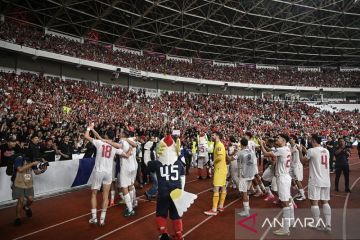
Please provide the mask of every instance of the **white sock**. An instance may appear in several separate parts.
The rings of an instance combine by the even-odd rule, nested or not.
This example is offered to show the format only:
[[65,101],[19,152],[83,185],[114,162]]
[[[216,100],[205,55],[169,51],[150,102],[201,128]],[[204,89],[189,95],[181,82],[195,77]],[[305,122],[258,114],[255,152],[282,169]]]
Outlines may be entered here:
[[290,207],[284,207],[283,210],[283,215],[284,225],[284,229],[288,231],[290,226],[291,211]]
[[129,212],[131,212],[133,209],[131,197],[129,193],[125,195],[124,196],[125,203]]
[[267,194],[270,196],[273,196],[273,194],[270,188],[268,187],[265,188]]
[[290,202],[295,209],[295,206],[297,206],[296,203],[295,203],[293,198],[291,197],[289,200],[289,204]]
[[134,187],[131,191],[129,191],[130,196],[133,204],[135,203],[136,199],[136,192]]
[[315,223],[316,226],[319,221],[320,215],[320,211],[319,206],[311,206],[311,210]]
[[261,182],[260,186],[263,191],[266,191],[266,189],[263,183],[264,182]]
[[249,212],[250,211],[249,202],[243,202],[244,210],[245,212]]
[[323,211],[325,219],[325,221],[327,226],[331,226],[331,208],[329,204],[327,203],[325,204],[323,204]]
[[122,192],[119,192],[119,195],[122,200],[124,200],[124,196]]
[[97,218],[96,214],[97,216],[97,209],[91,209],[92,219],[96,219]]
[[301,189],[299,189],[299,193],[300,193],[302,197],[305,197],[305,192],[303,188]]
[[106,215],[106,208],[105,210],[103,209],[102,209],[100,218],[100,222],[102,223],[105,221]]
[[111,190],[111,201],[114,201],[115,197],[115,190]]
[[289,203],[290,211],[290,215],[291,221],[289,222],[293,223],[295,219],[294,214],[294,204],[293,206],[292,202]]

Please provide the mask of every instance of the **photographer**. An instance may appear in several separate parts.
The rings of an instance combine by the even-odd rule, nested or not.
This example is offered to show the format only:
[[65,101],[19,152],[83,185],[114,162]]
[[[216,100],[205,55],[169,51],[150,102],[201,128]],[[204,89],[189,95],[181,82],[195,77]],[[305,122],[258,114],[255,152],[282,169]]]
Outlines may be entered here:
[[22,210],[24,210],[27,217],[32,217],[32,211],[30,207],[33,202],[34,193],[33,184],[33,177],[32,170],[37,175],[42,173],[46,171],[48,163],[44,161],[30,161],[30,159],[20,154],[15,160],[14,165],[15,174],[14,172],[14,181],[12,193],[13,200],[17,200],[16,211],[16,218],[14,224],[15,226],[19,226],[22,222],[21,220]]
[[350,155],[351,150],[351,146],[347,146],[344,139],[339,137],[338,142],[338,146],[335,153],[336,160],[335,163],[335,171],[336,175],[335,180],[335,191],[339,191],[338,185],[341,174],[341,172],[344,172],[345,184],[345,192],[351,193],[349,186],[349,168],[348,159]]

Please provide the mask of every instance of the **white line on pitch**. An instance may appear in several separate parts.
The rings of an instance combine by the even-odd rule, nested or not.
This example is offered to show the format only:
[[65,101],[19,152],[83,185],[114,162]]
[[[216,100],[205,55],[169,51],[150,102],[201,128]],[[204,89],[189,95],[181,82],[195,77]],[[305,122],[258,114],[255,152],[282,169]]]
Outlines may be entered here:
[[[342,239],[345,240],[346,240],[347,236],[346,235],[346,222],[347,208],[348,202],[350,195],[350,193],[348,193],[346,197],[345,204],[344,202],[343,216],[342,227],[343,225],[342,229],[343,233],[342,231]],[[353,188],[357,183],[360,179],[360,177],[358,177],[353,183],[351,186],[350,190],[354,189]]]
[[[260,238],[260,240],[266,239],[265,238],[270,230],[270,226],[269,226]],[[279,218],[282,212],[282,210],[280,210],[280,211],[275,217],[276,219]],[[308,186],[307,186],[303,189],[305,190]]]
[[[209,220],[214,217],[216,216],[210,216],[208,217],[198,224],[192,228],[183,235],[183,237],[185,237],[196,229]],[[231,202],[227,205],[226,204],[225,209],[230,206],[234,203],[240,199],[237,199]]]
[[[91,214],[90,212],[67,220],[49,226],[29,233],[18,237],[13,239],[14,240],[22,239],[29,236],[39,233],[52,228],[59,226],[64,224],[81,218]],[[141,195],[143,196],[139,196],[135,199],[141,200],[145,196]],[[193,180],[188,182],[187,183],[195,182],[197,180]],[[206,190],[199,193],[199,194],[209,190],[209,189]],[[102,210],[100,209],[96,211],[98,212]],[[118,204],[113,205],[116,206],[120,204]],[[112,208],[112,206],[107,207],[110,208]]]
[[[128,224],[125,225],[115,229],[101,236],[100,236],[94,240],[98,240],[108,236],[115,232],[116,232],[124,228],[133,224],[150,216],[156,213],[156,211],[155,211],[151,213],[138,219],[128,223]],[[211,189],[213,188],[209,188],[207,189],[206,189],[198,193],[197,195],[199,195],[205,192],[207,192]]]

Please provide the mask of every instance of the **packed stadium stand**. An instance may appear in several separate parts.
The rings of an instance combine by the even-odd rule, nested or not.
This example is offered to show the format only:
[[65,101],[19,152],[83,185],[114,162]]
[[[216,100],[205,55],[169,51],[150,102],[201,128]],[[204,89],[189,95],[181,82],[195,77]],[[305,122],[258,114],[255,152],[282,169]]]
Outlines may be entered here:
[[164,54],[159,54],[145,56],[141,56],[127,52],[112,50],[112,45],[88,40],[83,43],[63,37],[49,34],[45,34],[43,30],[10,21],[0,24],[0,39],[25,46],[93,61],[146,71],[171,75],[201,79],[214,80],[218,80],[228,82],[235,82],[259,84],[298,86],[333,87],[358,87],[360,84],[360,73],[351,71],[345,72],[341,72],[337,69],[327,69],[315,72],[311,71],[300,71],[296,68],[288,69],[257,69],[252,66],[245,65],[235,66],[214,66],[211,61],[201,60],[197,62],[194,61],[190,63],[177,60],[167,60]]
[[[240,97],[236,98],[217,95],[197,95],[177,93],[165,93],[155,98],[147,97],[144,91],[129,91],[125,88],[100,86],[95,83],[89,86],[86,82],[68,81],[27,73],[18,74],[12,73],[1,73],[1,92],[2,125],[1,138],[6,139],[8,135],[13,134],[19,135],[22,142],[27,142],[27,137],[35,133],[42,139],[52,137],[56,140],[70,134],[73,142],[81,141],[81,134],[84,130],[84,124],[89,121],[93,121],[104,126],[108,124],[114,130],[126,127],[131,124],[139,135],[147,135],[153,131],[159,133],[169,128],[183,129],[185,133],[193,129],[207,131],[216,126],[229,126],[223,130],[226,135],[233,135],[237,136],[248,129],[252,129],[254,132],[271,134],[283,131],[294,134],[303,134],[309,132],[320,132],[329,130],[332,134],[344,129],[357,135],[360,118],[360,114],[353,109],[334,114],[328,111],[321,111],[316,107],[310,106],[305,103],[290,103],[279,101],[268,101],[260,99],[248,99]],[[336,107],[340,108],[347,105],[339,105]],[[70,110],[64,112],[64,107]]]
[[[201,239],[217,240],[238,239],[274,239],[275,234],[284,239],[360,239],[357,222],[360,206],[360,54],[360,1],[272,0],[245,1],[241,0],[189,0],[179,1],[157,0],[42,0],[0,0],[0,239],[110,239],[168,240]],[[279,229],[269,227],[253,229],[256,219],[270,217],[291,220]],[[303,213],[326,222],[324,226],[305,224],[303,228],[296,226],[295,217],[301,219]],[[249,219],[254,221],[252,226],[242,223]]]

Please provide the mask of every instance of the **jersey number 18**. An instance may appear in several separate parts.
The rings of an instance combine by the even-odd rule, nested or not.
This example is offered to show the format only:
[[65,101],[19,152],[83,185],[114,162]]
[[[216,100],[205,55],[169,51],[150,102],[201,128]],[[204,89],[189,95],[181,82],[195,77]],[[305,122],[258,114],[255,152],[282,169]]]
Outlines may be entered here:
[[108,145],[102,145],[102,157],[106,158],[110,158],[111,154],[112,147]]

